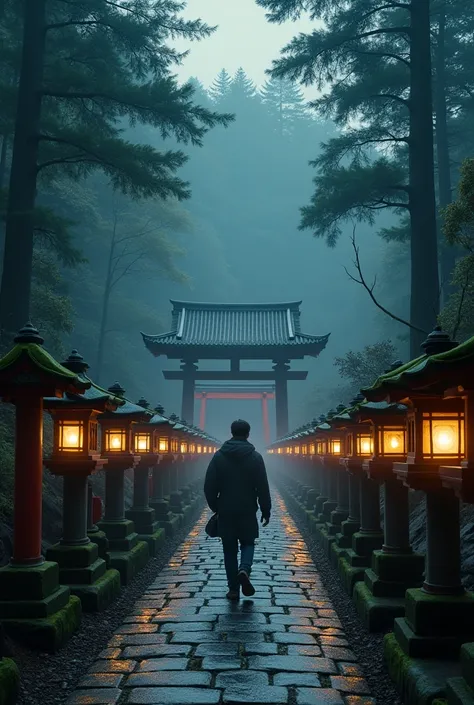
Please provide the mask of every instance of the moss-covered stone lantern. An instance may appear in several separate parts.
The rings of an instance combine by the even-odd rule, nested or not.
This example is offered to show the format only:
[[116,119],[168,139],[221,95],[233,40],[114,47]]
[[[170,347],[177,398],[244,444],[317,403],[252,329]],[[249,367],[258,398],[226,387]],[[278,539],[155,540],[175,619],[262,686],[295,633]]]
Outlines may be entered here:
[[121,399],[123,403],[114,411],[101,413],[98,417],[102,435],[102,457],[107,459],[105,474],[105,515],[98,525],[105,533],[109,541],[110,565],[120,572],[122,583],[126,585],[146,563],[149,556],[147,543],[139,540],[133,521],[125,517],[124,475],[126,470],[136,468],[141,458],[134,452],[133,429],[136,423],[144,424],[152,418],[152,412],[126,399],[124,390],[118,382],[108,388],[108,392]]
[[13,554],[10,564],[0,569],[0,619],[6,631],[31,646],[54,652],[74,631],[80,622],[81,604],[77,597],[71,596],[69,588],[59,584],[59,567],[56,562],[45,561],[41,553],[42,533],[43,419],[43,397],[62,397],[64,392],[82,393],[91,385],[58,363],[43,347],[43,339],[29,322],[15,338],[15,345],[0,361],[0,393],[3,402],[15,404],[15,479],[14,502]]
[[462,643],[474,640],[474,595],[466,591],[462,585],[460,566],[460,518],[459,497],[472,502],[471,477],[473,445],[472,420],[468,415],[473,402],[474,337],[459,346],[438,328],[425,340],[423,356],[392,372],[379,378],[373,386],[365,391],[370,399],[376,401],[383,399],[392,403],[404,403],[407,407],[407,461],[394,463],[394,471],[397,477],[410,488],[424,491],[426,495],[426,566],[423,587],[407,590],[405,598],[405,617],[396,619],[393,634],[386,642],[386,652],[390,663],[408,657],[418,658],[418,665],[407,660],[404,679],[411,679],[415,690],[423,669],[422,658],[449,659],[457,656]]
[[159,441],[159,425],[154,420],[156,416],[146,399],[142,398],[137,402],[137,406],[149,411],[149,418],[145,421],[132,424],[132,442],[134,454],[139,455],[140,459],[134,470],[134,486],[132,507],[125,512],[125,517],[133,522],[138,536],[138,540],[147,542],[150,557],[154,557],[164,540],[164,531],[160,526],[154,510],[150,505],[150,473],[157,465],[159,461],[158,445]]
[[113,411],[124,402],[96,385],[87,375],[88,365],[78,351],[74,349],[63,365],[90,387],[81,394],[66,392],[62,398],[48,397],[44,399],[44,408],[48,410],[53,420],[53,447],[51,455],[44,460],[44,464],[52,474],[63,477],[63,533],[61,541],[48,550],[47,558],[59,564],[61,584],[68,585],[72,593],[80,598],[84,611],[98,611],[103,609],[120,593],[120,578],[117,570],[107,570],[106,560],[99,556],[99,544],[90,540],[88,533],[89,476],[102,470],[107,461],[100,456],[97,415],[106,411]]
[[404,462],[406,458],[406,426],[407,408],[404,404],[381,402],[362,402],[355,414],[355,419],[360,423],[370,423],[374,440],[374,452],[372,458],[364,461],[363,467],[369,478],[382,485],[384,489],[384,541],[381,549],[373,551],[371,567],[365,570],[364,580],[355,585],[354,598],[358,610],[370,631],[380,631],[392,627],[394,619],[404,614],[404,597],[407,589],[413,587],[421,587],[423,582],[424,556],[414,553],[410,545],[409,532],[409,503],[408,488],[398,480],[393,471],[394,462]]

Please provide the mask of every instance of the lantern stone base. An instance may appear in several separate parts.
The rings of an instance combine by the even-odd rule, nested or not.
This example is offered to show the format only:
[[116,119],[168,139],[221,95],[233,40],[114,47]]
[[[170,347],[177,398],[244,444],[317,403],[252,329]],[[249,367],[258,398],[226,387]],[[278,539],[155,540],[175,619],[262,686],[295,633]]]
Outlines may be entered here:
[[369,632],[382,632],[392,628],[395,619],[404,614],[404,598],[375,597],[366,583],[368,570],[366,571],[363,581],[357,582],[354,586],[352,598],[355,603],[357,611]]
[[105,533],[97,528],[88,532],[88,536],[93,543],[97,544],[98,548],[98,553],[99,557],[106,561],[107,569],[109,566],[109,544],[108,539]]
[[464,644],[461,650],[460,656],[461,666],[461,677],[448,679],[446,686],[447,696],[447,705],[474,705],[474,643]]
[[343,522],[347,520],[348,516],[348,511],[338,511],[336,508],[331,514],[331,520],[328,529],[330,534],[337,534],[341,532],[341,526]]
[[18,699],[20,680],[20,673],[18,667],[12,659],[8,658],[2,658],[0,661],[0,705],[14,705]]
[[105,609],[120,594],[120,577],[117,571],[113,569],[107,570],[106,561],[98,557],[98,545],[91,541],[88,545],[76,546],[57,544],[47,551],[47,559],[57,562],[59,566],[59,579],[61,584],[69,587],[71,594],[76,595],[81,600],[83,611],[88,612],[96,612]]
[[[461,666],[457,660],[447,660],[436,658],[431,659],[411,658],[404,652],[393,633],[389,633],[384,638],[384,657],[391,680],[395,683],[397,689],[405,705],[433,705],[439,697],[443,702],[446,695],[448,679],[459,677],[461,670]],[[454,701],[457,705],[461,705],[462,701]]]
[[178,491],[170,493],[169,504],[170,511],[174,514],[178,514],[178,515],[183,513],[184,502],[183,501],[182,493]]
[[348,547],[344,545],[340,545],[338,538],[342,536],[341,534],[337,534],[334,541],[331,546],[330,561],[333,567],[337,569],[339,564],[339,560],[347,555]]
[[394,625],[394,633],[400,646],[408,656],[419,658],[457,658],[461,645],[472,641],[474,633],[474,593],[466,593],[461,596],[432,595],[426,593],[419,589],[414,588],[407,590],[405,598],[405,617],[396,619]]
[[325,524],[330,522],[331,514],[336,509],[337,505],[337,501],[326,500],[322,506],[321,511],[318,518],[320,522]]
[[156,518],[154,509],[150,507],[146,509],[130,509],[125,513],[127,518],[133,522],[138,536],[138,540],[146,542],[149,550],[149,557],[155,557],[165,538],[165,534],[164,529],[160,527],[160,523]]
[[70,595],[69,587],[59,586],[59,567],[57,563],[45,562],[40,566],[24,568],[17,568],[9,565],[0,569],[0,620],[7,634],[13,638],[29,647],[53,653],[65,643],[79,627],[82,611],[80,599]]
[[355,584],[360,581],[363,581],[366,568],[368,567],[370,562],[368,558],[359,556],[352,551],[352,549],[346,549],[346,553],[339,559],[338,568],[338,572],[342,583],[347,593],[352,596]]
[[99,527],[104,531],[107,536],[109,543],[110,566],[119,572],[122,585],[128,585],[133,578],[146,564],[149,558],[148,543],[139,540],[138,535],[135,531],[134,523],[126,519],[121,521],[110,521],[104,520],[99,523]]

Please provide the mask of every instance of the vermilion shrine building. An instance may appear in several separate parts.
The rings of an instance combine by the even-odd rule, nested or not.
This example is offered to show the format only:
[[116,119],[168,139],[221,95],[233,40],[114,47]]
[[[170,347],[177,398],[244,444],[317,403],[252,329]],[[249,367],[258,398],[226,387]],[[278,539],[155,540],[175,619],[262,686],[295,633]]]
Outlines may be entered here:
[[[302,359],[307,356],[317,357],[327,344],[329,335],[319,336],[302,333],[300,325],[300,302],[265,304],[214,304],[177,301],[171,301],[173,306],[171,331],[158,335],[142,335],[145,345],[155,357],[165,356],[169,359],[181,359],[181,370],[165,370],[162,375],[169,380],[182,380],[182,419],[194,423],[194,405],[196,396],[201,399],[201,424],[205,419],[205,400],[213,398],[261,398],[264,429],[268,435],[268,410],[266,404],[267,398],[275,398],[277,438],[288,434],[288,381],[307,379],[307,371],[290,371],[291,360]],[[240,362],[245,360],[268,360],[272,362],[272,370],[242,370]],[[199,370],[200,360],[229,360],[229,370]],[[217,384],[242,383],[238,390]],[[250,389],[248,382],[261,383],[260,387]]]

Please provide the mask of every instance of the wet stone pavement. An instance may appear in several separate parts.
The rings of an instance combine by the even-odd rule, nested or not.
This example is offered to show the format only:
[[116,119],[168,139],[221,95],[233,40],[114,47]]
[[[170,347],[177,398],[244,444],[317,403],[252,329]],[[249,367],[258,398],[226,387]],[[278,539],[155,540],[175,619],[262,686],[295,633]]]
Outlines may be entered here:
[[376,705],[364,679],[300,534],[287,513],[282,498],[273,490],[274,510],[270,526],[261,530],[252,577],[257,592],[253,598],[230,604],[224,597],[227,590],[220,540],[208,538],[203,530],[209,514],[204,514],[158,578],[135,605],[135,609],[126,619],[68,701],[68,705],[191,705],[243,704],[252,705]]

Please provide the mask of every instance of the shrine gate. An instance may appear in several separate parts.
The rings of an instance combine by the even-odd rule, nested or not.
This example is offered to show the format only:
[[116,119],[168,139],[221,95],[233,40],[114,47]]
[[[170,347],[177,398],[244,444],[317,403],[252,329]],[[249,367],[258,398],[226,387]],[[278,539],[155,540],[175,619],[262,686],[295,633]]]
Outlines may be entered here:
[[[194,423],[195,386],[197,382],[271,382],[274,386],[276,414],[276,433],[279,438],[288,433],[288,382],[307,379],[307,371],[290,371],[291,360],[303,359],[307,356],[316,358],[326,346],[329,335],[317,336],[301,332],[300,319],[300,302],[257,304],[226,304],[171,301],[173,307],[171,328],[169,332],[157,335],[142,334],[145,345],[155,357],[164,356],[169,359],[181,359],[181,370],[163,370],[164,379],[182,381],[182,419]],[[203,370],[198,368],[201,360],[229,360],[229,370]],[[241,370],[241,361],[267,360],[272,363],[272,370]]]

